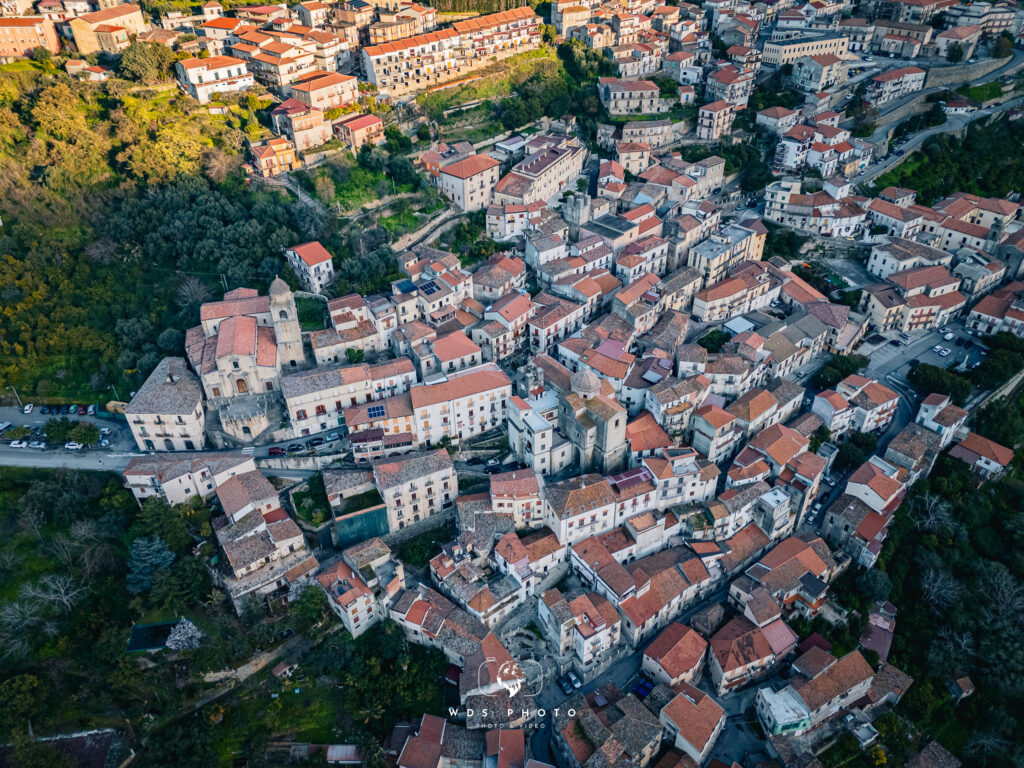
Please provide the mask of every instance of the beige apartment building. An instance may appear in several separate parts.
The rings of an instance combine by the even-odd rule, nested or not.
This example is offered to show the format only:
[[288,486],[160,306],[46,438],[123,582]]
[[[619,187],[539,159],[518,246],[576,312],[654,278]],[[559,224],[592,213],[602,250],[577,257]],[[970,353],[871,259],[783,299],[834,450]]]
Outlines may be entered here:
[[[102,52],[117,53],[128,45],[126,41],[123,46],[111,48],[108,46],[122,38],[127,39],[148,30],[149,26],[143,16],[140,6],[133,4],[123,4],[106,8],[71,19],[68,23],[75,44],[82,55]],[[118,30],[123,30],[123,35],[114,34]]]
[[701,140],[715,140],[730,132],[735,112],[734,107],[724,100],[718,100],[700,107],[698,114],[697,137]]
[[446,449],[441,448],[436,450],[409,454],[396,458],[375,461],[373,465],[374,482],[386,506],[389,531],[394,532],[438,513],[454,502],[458,494],[458,482],[453,463]]
[[199,379],[189,368],[185,358],[167,357],[159,363],[125,409],[128,423],[140,451],[182,451],[201,450],[205,444],[205,416],[202,387]]
[[799,58],[830,54],[845,59],[849,45],[849,38],[841,35],[826,35],[819,37],[807,37],[776,41],[769,41],[764,44],[762,63],[766,65],[779,67],[796,62]]
[[37,48],[42,48],[56,55],[60,50],[60,45],[53,22],[45,17],[0,17],[0,62],[28,56]]
[[472,156],[442,168],[439,180],[440,191],[462,210],[474,211],[486,208],[490,202],[493,190],[498,181],[501,163],[488,155],[481,154]]
[[456,446],[462,439],[477,435],[505,423],[507,399],[511,396],[511,379],[494,364],[488,364],[477,369],[451,376],[448,381],[415,387],[409,392],[414,413],[415,430],[420,444],[436,445],[446,437]]

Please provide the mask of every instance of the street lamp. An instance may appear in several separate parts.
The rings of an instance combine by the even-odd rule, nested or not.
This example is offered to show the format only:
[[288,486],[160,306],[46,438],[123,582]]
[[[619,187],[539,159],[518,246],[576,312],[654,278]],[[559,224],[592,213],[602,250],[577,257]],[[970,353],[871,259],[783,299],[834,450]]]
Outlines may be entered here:
[[13,392],[18,402],[19,407],[23,407],[23,403],[19,395],[14,387],[9,385],[7,388]]

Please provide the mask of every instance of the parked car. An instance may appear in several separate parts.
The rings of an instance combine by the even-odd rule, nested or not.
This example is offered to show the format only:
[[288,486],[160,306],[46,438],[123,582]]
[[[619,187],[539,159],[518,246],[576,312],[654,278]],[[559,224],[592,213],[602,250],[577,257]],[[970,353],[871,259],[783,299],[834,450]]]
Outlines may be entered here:
[[936,353],[941,353],[942,349],[941,345],[936,345],[932,347],[932,351]]
[[487,460],[486,465],[489,467],[498,465],[500,463],[498,459],[492,458]]
[[22,440],[15,440],[10,443],[10,448],[27,448],[29,444],[28,441]]
[[951,354],[951,350],[948,348],[943,348],[939,353],[940,357],[945,357]]
[[286,450],[279,446],[273,446],[268,449],[268,456],[280,456],[286,454]]
[[949,341],[953,339],[955,336],[955,334],[951,332],[946,332],[943,336],[944,341]]
[[293,453],[305,451],[305,447],[300,443],[294,443],[287,446],[287,453]]
[[573,692],[573,687],[564,677],[560,677],[556,680],[558,685],[565,695],[571,695]]
[[340,436],[338,432],[330,432],[323,437],[328,442],[334,442],[340,440]]
[[112,433],[112,429],[108,427],[104,427],[99,430],[99,435],[102,437],[109,437]]
[[96,413],[96,408],[95,404],[90,404],[87,408],[87,412],[86,410],[87,415],[95,415]]
[[484,468],[485,473],[490,474],[497,474],[503,471],[500,466],[489,466]]
[[102,438],[99,442],[100,446],[105,448],[110,446],[110,440],[106,438]]
[[30,403],[24,405],[23,412],[25,414],[31,414],[34,408],[34,404]]
[[86,406],[82,405],[84,406],[77,406],[77,413],[79,416],[83,416],[87,415],[87,410]]
[[579,678],[573,671],[569,671],[566,676],[568,680],[571,684],[574,689],[578,689],[582,687],[582,682]]
[[35,449],[39,449],[41,450],[46,448],[46,444],[45,441],[33,441],[29,444],[29,448]]
[[45,405],[42,405],[40,409],[40,413],[45,415],[50,413],[50,407]]
[[322,437],[319,437],[308,440],[306,444],[309,448],[315,448],[324,445],[326,441]]
[[65,443],[64,448],[68,450],[81,450],[83,447],[83,445],[79,443],[72,441],[68,441],[70,442]]
[[77,414],[78,410],[78,406],[76,405],[69,405],[66,412],[69,415],[73,415]]

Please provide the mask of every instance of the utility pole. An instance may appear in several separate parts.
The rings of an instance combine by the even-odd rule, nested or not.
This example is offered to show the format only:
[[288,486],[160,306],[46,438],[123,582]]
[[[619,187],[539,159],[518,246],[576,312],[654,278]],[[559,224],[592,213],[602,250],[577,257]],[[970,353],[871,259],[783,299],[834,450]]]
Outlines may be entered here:
[[16,398],[18,402],[19,407],[23,407],[23,403],[16,389],[12,385],[7,387],[14,393]]

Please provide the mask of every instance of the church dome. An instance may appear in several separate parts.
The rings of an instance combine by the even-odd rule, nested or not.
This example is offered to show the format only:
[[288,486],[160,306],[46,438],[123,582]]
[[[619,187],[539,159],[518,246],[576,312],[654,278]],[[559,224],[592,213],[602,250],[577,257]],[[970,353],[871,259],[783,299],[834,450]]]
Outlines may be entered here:
[[601,381],[590,367],[585,367],[573,374],[571,381],[571,388],[574,393],[585,399],[589,399],[595,397],[600,393]]
[[275,278],[271,284],[269,292],[271,297],[282,297],[287,295],[290,293],[290,289],[287,283],[278,276],[275,276]]

